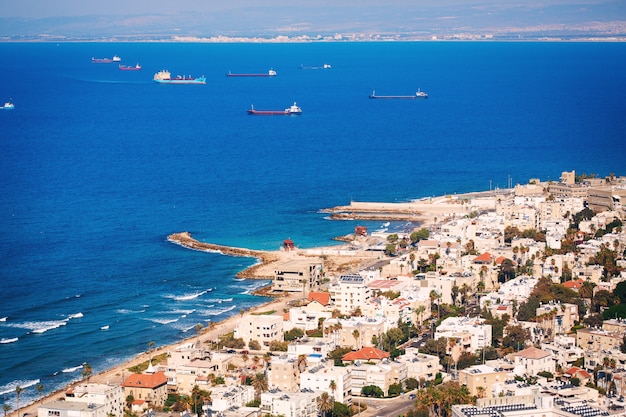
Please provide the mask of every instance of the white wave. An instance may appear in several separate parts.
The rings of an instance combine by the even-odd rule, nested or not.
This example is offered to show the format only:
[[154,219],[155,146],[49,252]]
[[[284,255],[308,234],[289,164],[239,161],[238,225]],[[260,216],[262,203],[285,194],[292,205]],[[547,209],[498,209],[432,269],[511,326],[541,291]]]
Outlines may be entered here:
[[155,323],[164,325],[174,323],[178,321],[179,320],[178,318],[172,319],[166,319],[152,318],[147,320]]
[[233,300],[233,298],[212,298],[214,299],[209,299],[205,301],[212,303],[216,303],[220,304],[224,302],[232,302]]
[[58,328],[67,324],[67,320],[58,320],[56,321],[48,321],[34,322],[14,323],[11,327],[21,328],[29,330],[31,333],[40,334],[50,330]]
[[177,314],[188,315],[193,313],[197,310],[193,309],[176,309],[171,311],[172,314]]
[[119,309],[115,311],[119,314],[132,314],[139,313],[143,313],[147,310],[137,310],[123,309]]
[[78,366],[64,369],[60,372],[65,373],[70,373],[75,372],[83,368],[83,365],[80,365]]
[[236,308],[236,305],[234,305],[227,308],[220,310],[214,311],[207,313],[208,315],[213,316],[217,316],[228,312],[231,311]]
[[83,313],[79,312],[79,313],[69,315],[68,318],[69,319],[80,318],[84,317]]
[[0,395],[3,395],[11,393],[15,394],[15,389],[18,385],[22,388],[27,388],[35,385],[41,382],[39,378],[35,380],[24,380],[14,381],[3,386],[0,386]]
[[6,322],[8,318],[9,317],[2,317],[1,319],[0,317],[0,322]]
[[17,342],[19,340],[16,336],[15,338],[3,338],[0,340],[0,344],[7,344]]
[[180,296],[174,296],[170,298],[172,298],[177,301],[186,301],[190,300],[195,299],[213,290],[211,289],[213,288],[209,288],[205,290],[197,293],[187,294]]

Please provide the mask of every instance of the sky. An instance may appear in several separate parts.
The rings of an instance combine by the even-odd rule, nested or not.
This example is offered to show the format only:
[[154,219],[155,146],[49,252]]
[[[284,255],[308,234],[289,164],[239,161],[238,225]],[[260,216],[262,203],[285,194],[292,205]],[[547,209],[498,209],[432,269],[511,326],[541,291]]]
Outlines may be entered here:
[[500,5],[499,6],[523,4],[532,7],[569,4],[596,4],[607,3],[607,0],[477,0],[308,0],[304,1],[284,0],[186,0],[178,2],[174,0],[0,0],[0,17],[45,18],[67,16],[106,15],[128,15],[154,13],[196,12],[207,13],[227,11],[237,9],[265,7],[269,8],[278,7],[292,7],[296,4],[303,8],[324,8],[338,6],[365,9],[375,7],[396,8],[400,9],[408,7],[443,8],[454,6],[466,7],[471,6]]
[[464,30],[476,33],[486,33],[503,28],[510,32],[522,33],[530,28],[538,33],[559,28],[578,30],[603,30],[602,25],[626,35],[626,0],[197,0],[0,0],[0,37],[54,35],[74,37],[149,36],[165,36],[172,34],[201,37],[224,36],[332,35],[336,33],[385,34],[393,33],[410,34],[431,34],[452,33]]

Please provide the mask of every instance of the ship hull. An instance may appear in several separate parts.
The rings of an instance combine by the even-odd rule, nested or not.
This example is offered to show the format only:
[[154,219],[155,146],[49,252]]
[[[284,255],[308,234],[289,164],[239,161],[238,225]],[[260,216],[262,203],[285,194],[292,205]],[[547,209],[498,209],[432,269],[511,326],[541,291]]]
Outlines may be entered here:
[[416,95],[410,96],[380,96],[370,95],[369,98],[372,99],[426,99],[429,97],[425,96],[414,96]]
[[171,79],[153,80],[156,82],[162,84],[206,84],[206,79],[202,78],[197,78],[199,79]]
[[272,77],[276,75],[264,74],[227,74],[228,77]]
[[258,110],[249,110],[246,112],[250,115],[269,115],[267,116],[275,115],[299,115],[302,113],[298,113],[286,111],[274,111],[268,110],[270,111]]

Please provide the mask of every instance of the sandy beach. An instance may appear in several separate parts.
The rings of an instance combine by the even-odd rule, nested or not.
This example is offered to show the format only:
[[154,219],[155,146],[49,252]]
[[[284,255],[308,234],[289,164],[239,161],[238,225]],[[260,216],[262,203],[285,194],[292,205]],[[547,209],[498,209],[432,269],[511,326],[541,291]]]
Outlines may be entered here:
[[[348,206],[338,206],[324,211],[337,214],[346,213],[351,214],[355,218],[372,218],[390,220],[398,220],[399,218],[419,220],[422,227],[447,217],[464,216],[474,208],[472,203],[468,203],[463,199],[488,198],[488,193],[476,193],[464,195],[447,196],[405,203],[375,203],[353,202]],[[311,258],[317,256],[307,254],[307,250],[279,251],[262,251],[232,247],[198,241],[187,232],[169,234],[168,241],[193,250],[221,253],[230,256],[252,257],[258,259],[258,263],[238,273],[237,276],[249,279],[267,279],[273,277],[275,266],[280,263],[295,259]],[[91,376],[89,382],[120,384],[130,373],[129,368],[147,361],[150,357],[173,349],[183,343],[197,340],[198,336],[194,335],[175,344],[156,347],[153,352],[143,352],[132,359],[112,368]],[[342,256],[338,254],[324,256],[325,269],[328,275],[338,274],[360,268],[372,260],[371,255],[361,257],[357,256]],[[206,329],[199,337],[201,342],[217,341],[219,336],[233,331],[240,315],[235,315]],[[273,294],[276,298],[252,309],[248,312],[274,310],[280,314],[289,302],[299,298],[301,294]],[[65,390],[59,390],[34,403],[21,407],[20,415],[36,415],[38,406],[43,403],[64,397]],[[331,247],[335,250],[349,245],[345,244]],[[17,411],[13,410],[8,416],[17,417]]]
[[[259,251],[213,244],[196,241],[188,231],[167,236],[170,242],[195,250],[220,253],[231,256],[255,257],[260,262],[240,272],[236,276],[251,279],[267,279],[273,276],[274,267],[278,263],[302,257],[310,257],[298,250],[292,251]],[[196,334],[186,339],[171,345],[158,346],[151,352],[144,352],[126,362],[91,376],[88,382],[120,384],[131,372],[129,368],[148,361],[151,357],[172,350],[181,344],[199,340]],[[206,327],[199,337],[201,344],[218,341],[219,336],[233,331],[240,316],[236,314],[210,327]],[[274,310],[280,315],[289,303],[301,297],[301,293],[293,294],[280,293],[282,294],[274,294],[275,298],[251,309],[247,313]],[[27,415],[32,416],[37,414],[37,408],[43,403],[64,398],[66,389],[81,382],[77,381],[64,389],[56,391],[33,403],[20,407],[20,416]],[[331,271],[338,271],[349,269],[358,259],[343,259],[339,256],[334,256],[327,260]],[[12,417],[18,417],[15,409],[6,415]]]

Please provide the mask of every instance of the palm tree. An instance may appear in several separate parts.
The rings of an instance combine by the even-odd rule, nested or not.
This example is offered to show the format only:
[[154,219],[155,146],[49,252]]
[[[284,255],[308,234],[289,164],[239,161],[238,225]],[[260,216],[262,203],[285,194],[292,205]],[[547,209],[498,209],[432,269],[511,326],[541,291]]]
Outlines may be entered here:
[[82,374],[83,378],[87,378],[87,382],[89,382],[89,379],[93,372],[93,370],[90,364],[89,363],[85,363],[83,366]]
[[333,380],[331,380],[329,384],[329,388],[332,392],[334,398],[335,397],[335,393],[337,388],[336,382]]
[[255,367],[258,367],[258,365],[261,359],[259,358],[261,357],[254,355],[256,356],[253,356],[252,360]]
[[8,416],[7,415],[7,412],[11,410],[13,408],[10,405],[6,404],[3,405],[4,417]]
[[246,364],[249,358],[249,357],[246,353],[242,354],[242,359],[244,363],[244,367],[246,367]]
[[326,392],[325,391],[319,396],[317,401],[318,409],[322,414],[323,417],[325,417],[326,416],[328,412],[332,411],[334,407],[334,401],[332,397]]
[[149,350],[150,362],[152,358],[152,351],[155,345],[155,343],[154,341],[150,341],[148,344]]
[[356,328],[354,331],[353,329],[352,335],[355,340],[355,345],[356,349],[354,350],[359,350],[359,339],[360,333]]
[[269,365],[271,361],[271,356],[269,352],[266,352],[263,357],[263,360],[265,364],[265,367],[266,369]]
[[304,372],[307,366],[307,356],[304,354],[300,354],[297,359],[297,366],[300,373]]
[[255,397],[256,399],[260,399],[260,397],[261,393],[267,391],[268,387],[268,382],[266,374],[262,372],[258,372],[260,373],[256,373],[253,379],[252,384],[255,390]]
[[200,347],[200,336],[202,332],[203,326],[201,323],[197,323],[199,324],[196,324],[195,328],[197,335],[197,340],[196,347]]
[[18,417],[19,417],[19,412],[20,408],[19,404],[19,400],[20,394],[25,390],[19,385],[18,384],[15,388],[16,400],[16,410],[18,414]]
[[43,399],[42,394],[44,387],[44,385],[40,383],[36,385],[36,389],[40,396],[40,403],[41,403]]

